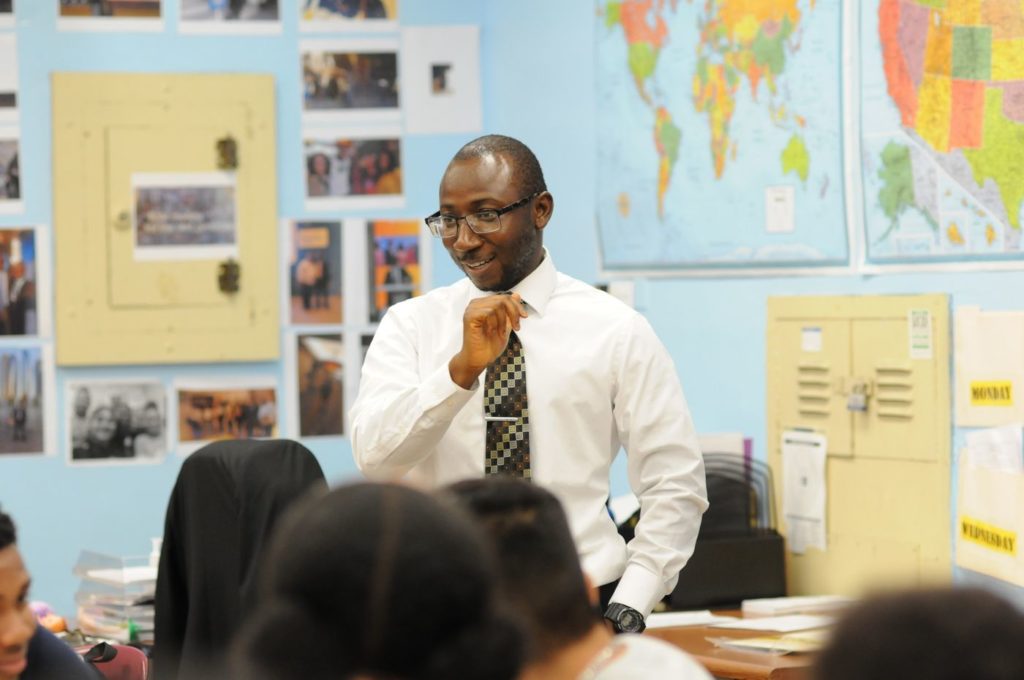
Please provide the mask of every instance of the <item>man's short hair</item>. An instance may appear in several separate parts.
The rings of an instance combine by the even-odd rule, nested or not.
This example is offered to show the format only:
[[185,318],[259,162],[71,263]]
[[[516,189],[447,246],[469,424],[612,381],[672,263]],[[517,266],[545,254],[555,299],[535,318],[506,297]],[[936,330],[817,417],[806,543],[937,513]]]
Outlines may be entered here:
[[13,521],[9,515],[0,510],[0,550],[4,549],[16,542],[16,530]]
[[876,596],[854,606],[838,623],[828,644],[816,661],[813,677],[817,680],[862,680],[866,678],[927,678],[931,680],[1019,680],[1024,676],[1024,613],[1006,601],[988,591],[976,588],[948,588],[914,591]]
[[558,499],[549,492],[531,483],[508,477],[463,480],[448,487],[449,494],[478,521],[493,543],[497,555],[500,591],[507,603],[525,623],[531,640],[530,661],[542,660],[585,636],[601,620],[597,611],[591,604],[566,515]]
[[525,196],[548,190],[540,164],[534,153],[522,141],[503,135],[486,135],[473,140],[462,147],[451,160],[456,161],[467,160],[495,155],[500,155],[512,162],[513,180]]

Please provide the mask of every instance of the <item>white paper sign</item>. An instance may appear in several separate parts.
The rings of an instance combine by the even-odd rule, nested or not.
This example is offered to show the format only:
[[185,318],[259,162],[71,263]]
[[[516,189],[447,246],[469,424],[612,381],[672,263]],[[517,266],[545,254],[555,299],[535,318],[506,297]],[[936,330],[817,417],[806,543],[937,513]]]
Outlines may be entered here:
[[793,186],[772,186],[765,189],[765,230],[769,233],[788,233],[795,231],[795,195]]
[[803,327],[801,333],[801,349],[805,352],[821,352],[823,347],[822,338],[822,329],[819,327]]
[[826,492],[825,469],[827,442],[825,435],[795,430],[783,432],[782,439],[783,491],[783,509],[787,530],[786,540],[790,551],[797,554],[803,554],[808,547],[826,550]]
[[1021,425],[1014,425],[968,432],[966,436],[968,463],[980,467],[1018,473],[1024,472],[1024,438]]
[[929,310],[919,309],[913,309],[908,311],[909,347],[909,354],[911,359],[918,359],[931,360],[933,355],[933,341],[932,318]]

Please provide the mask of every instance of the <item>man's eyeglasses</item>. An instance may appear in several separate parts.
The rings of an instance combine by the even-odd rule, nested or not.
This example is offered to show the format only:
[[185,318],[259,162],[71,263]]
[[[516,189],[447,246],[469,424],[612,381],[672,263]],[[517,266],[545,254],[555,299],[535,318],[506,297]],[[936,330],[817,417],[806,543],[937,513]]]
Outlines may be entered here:
[[438,211],[424,219],[433,235],[444,239],[457,237],[458,232],[459,221],[464,220],[470,229],[477,234],[484,234],[498,231],[501,227],[500,216],[525,205],[543,192],[536,192],[502,208],[483,210],[460,217],[442,214]]

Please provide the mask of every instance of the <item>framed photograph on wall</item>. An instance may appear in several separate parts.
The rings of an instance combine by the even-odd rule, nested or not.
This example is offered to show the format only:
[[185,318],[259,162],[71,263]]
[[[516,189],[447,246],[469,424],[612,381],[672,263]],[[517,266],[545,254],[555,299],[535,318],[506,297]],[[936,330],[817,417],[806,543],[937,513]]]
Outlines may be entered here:
[[88,464],[97,463],[120,464],[159,463],[166,457],[168,450],[168,429],[166,387],[158,379],[134,380],[75,380],[66,382],[66,423],[68,459],[71,464]]
[[14,455],[44,455],[52,451],[54,409],[53,404],[52,386],[54,382],[52,355],[48,347],[36,345],[8,344],[0,344],[0,425],[0,460]]
[[174,405],[176,409],[173,422],[177,434],[179,455],[187,455],[213,441],[231,439],[273,438],[279,436],[277,385],[272,377],[245,378],[225,377],[175,381]]
[[300,30],[315,32],[377,32],[396,31],[398,27],[398,0],[298,0]]
[[482,130],[482,98],[480,72],[480,47],[479,26],[432,26],[406,28],[402,30],[402,46],[400,65],[402,74],[405,131],[411,134],[478,133]]
[[0,126],[0,214],[8,214],[21,212],[23,208],[20,165],[20,140],[18,128]]
[[421,246],[421,220],[369,220],[367,226],[368,271],[370,275],[369,288],[369,316],[371,322],[379,322],[390,306],[420,294],[423,280],[420,260]]
[[135,260],[194,260],[238,258],[237,194],[234,174],[227,172],[199,172],[195,173],[134,173],[131,178],[133,193],[133,256]]
[[180,0],[179,30],[183,33],[202,34],[244,34],[263,35],[281,32],[279,0]]
[[345,350],[341,334],[297,333],[290,338],[286,347],[286,369],[289,374],[289,413],[291,417],[289,432],[302,438],[344,435],[344,390]]
[[342,272],[342,236],[341,223],[337,221],[287,221],[288,241],[285,250],[285,276],[288,282],[283,308],[285,312],[285,323],[296,325],[335,325],[343,322]]
[[[16,37],[14,33],[0,33],[0,125],[16,125],[18,121],[18,66]],[[0,27],[1,29],[4,15],[0,14]]]
[[304,142],[306,209],[312,211],[370,208],[401,208],[405,202],[402,174],[401,140],[397,130],[369,131],[307,130]]
[[361,40],[307,40],[300,43],[303,119],[305,123],[373,122],[399,121],[400,111],[398,41],[385,39],[365,39]]
[[125,32],[158,32],[163,30],[164,24],[162,13],[161,0],[56,0],[58,7],[57,26],[59,30],[98,32],[110,31]]
[[11,336],[31,336],[40,335],[39,290],[39,264],[37,256],[40,252],[35,229],[18,227],[0,228],[0,337]]

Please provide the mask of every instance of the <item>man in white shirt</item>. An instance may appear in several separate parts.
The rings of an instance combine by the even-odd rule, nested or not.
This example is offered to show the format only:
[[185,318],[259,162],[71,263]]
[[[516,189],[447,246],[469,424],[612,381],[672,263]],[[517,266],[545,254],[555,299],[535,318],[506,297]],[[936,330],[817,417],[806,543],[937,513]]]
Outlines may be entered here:
[[[693,549],[703,511],[707,506],[703,464],[691,419],[672,360],[644,317],[614,298],[557,271],[541,240],[555,204],[534,154],[518,140],[494,135],[471,141],[451,161],[440,184],[440,210],[426,221],[468,278],[393,306],[383,318],[363,364],[359,395],[351,411],[353,452],[359,469],[372,478],[403,477],[431,488],[485,474],[485,439],[495,420],[511,420],[528,436],[528,456],[517,472],[554,492],[565,506],[585,572],[611,602],[605,614],[622,630],[643,630],[643,619],[674,586]],[[481,375],[505,350],[513,336],[521,343],[528,405],[516,418],[485,416]],[[626,546],[604,506],[609,493],[609,467],[622,446],[626,449],[629,481],[642,506],[635,538]]]

